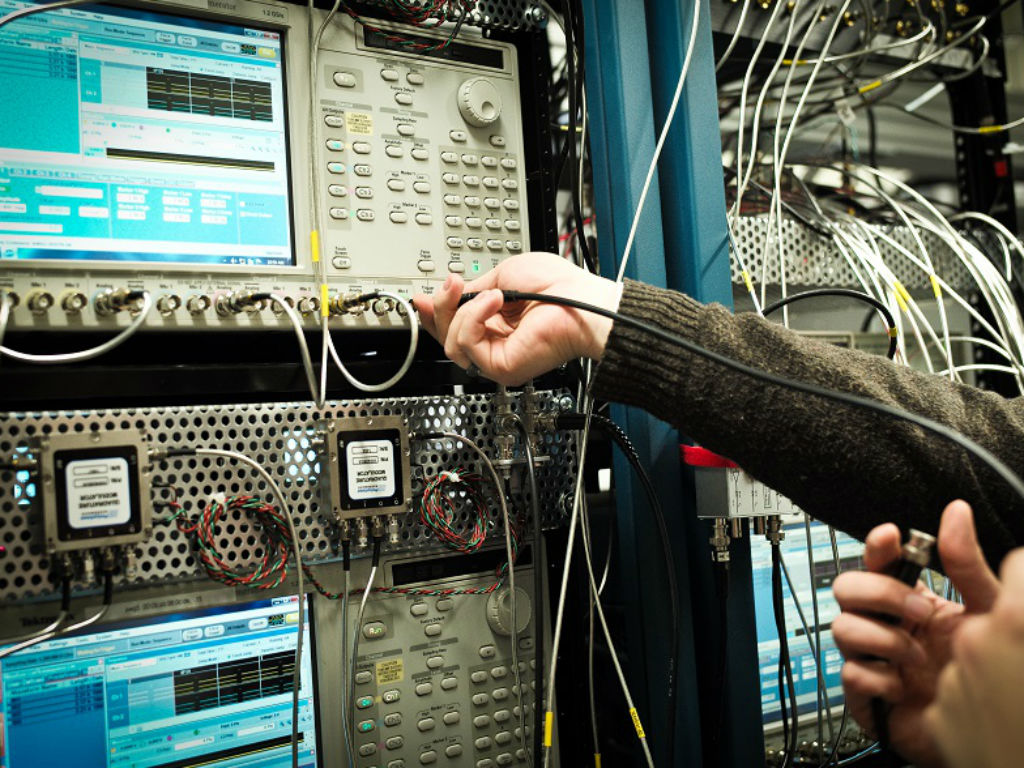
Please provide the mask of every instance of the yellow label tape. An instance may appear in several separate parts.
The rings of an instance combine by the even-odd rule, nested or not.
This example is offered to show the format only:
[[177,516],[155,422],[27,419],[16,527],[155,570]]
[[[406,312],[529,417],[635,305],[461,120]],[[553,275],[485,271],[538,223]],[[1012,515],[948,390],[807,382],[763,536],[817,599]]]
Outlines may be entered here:
[[932,274],[929,277],[933,290],[934,295],[937,299],[941,299],[942,295],[941,286],[936,275]]
[[554,719],[553,711],[547,711],[545,715],[545,721],[544,744],[545,748],[551,748],[553,741],[553,717]]
[[754,294],[754,289],[752,281],[749,274],[745,269],[741,272],[747,291]]
[[635,729],[639,738],[641,739],[645,739],[645,733],[636,708],[634,707],[629,710]]
[[883,84],[881,80],[877,80],[873,82],[865,85],[859,88],[858,92],[862,94],[866,93],[879,87]]
[[318,231],[314,230],[310,232],[310,237],[312,261],[315,264],[320,262],[320,247]]
[[321,301],[320,303],[321,317],[328,318],[330,314],[329,299],[329,291],[326,283],[321,285]]
[[911,299],[909,292],[906,289],[899,281],[893,281],[893,286],[896,300],[901,310],[905,313],[909,312],[908,306]]

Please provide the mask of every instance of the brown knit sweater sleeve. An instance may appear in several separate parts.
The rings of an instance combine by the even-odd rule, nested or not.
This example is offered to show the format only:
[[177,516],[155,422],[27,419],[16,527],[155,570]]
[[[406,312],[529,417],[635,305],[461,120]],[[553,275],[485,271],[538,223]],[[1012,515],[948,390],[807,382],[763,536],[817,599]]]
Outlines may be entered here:
[[[862,539],[872,527],[886,521],[935,532],[943,506],[954,498],[965,498],[974,508],[983,547],[994,564],[1013,546],[1024,544],[1024,501],[990,470],[943,439],[894,418],[769,384],[698,357],[616,322],[596,374],[595,396],[644,408],[700,444],[736,461],[749,473],[785,495],[815,517]],[[1024,473],[1024,403],[900,366],[880,357],[833,346],[805,337],[751,314],[733,314],[720,305],[704,305],[675,292],[627,280],[620,306],[621,313],[643,320],[720,353],[763,370],[837,390],[858,394],[926,416],[960,431],[995,454],[1018,473]]]

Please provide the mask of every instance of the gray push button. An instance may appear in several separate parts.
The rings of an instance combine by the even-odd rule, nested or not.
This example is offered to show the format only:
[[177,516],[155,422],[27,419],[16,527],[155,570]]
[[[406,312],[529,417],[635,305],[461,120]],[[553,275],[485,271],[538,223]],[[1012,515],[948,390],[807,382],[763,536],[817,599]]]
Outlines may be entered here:
[[411,605],[410,610],[411,615],[419,617],[427,614],[428,610],[427,604],[422,602],[418,602]]
[[434,729],[435,725],[435,719],[428,717],[419,720],[417,724],[418,731],[425,732]]
[[431,656],[426,661],[426,665],[428,669],[437,669],[441,668],[444,664],[444,657],[440,656]]
[[425,765],[435,763],[437,759],[437,754],[434,750],[430,750],[421,753],[419,758],[421,764]]
[[431,683],[427,682],[416,685],[415,690],[416,695],[421,696],[429,695],[433,692],[433,687]]
[[459,723],[461,719],[460,713],[457,711],[451,711],[445,713],[442,719],[445,724],[450,726],[455,725]]
[[481,670],[471,672],[470,678],[473,683],[479,684],[487,681],[488,677],[486,672]]
[[383,721],[385,726],[390,727],[395,727],[402,724],[402,717],[401,713],[389,713],[384,716]]
[[371,756],[375,754],[377,750],[376,744],[368,743],[369,744],[364,744],[359,747],[359,754],[364,757]]
[[441,686],[442,690],[448,691],[453,690],[457,687],[457,678],[453,677],[447,677],[441,680]]
[[463,752],[463,747],[459,744],[453,744],[446,747],[445,752],[446,756],[451,758],[460,756]]
[[483,750],[490,749],[492,745],[492,741],[490,737],[486,736],[482,736],[484,737],[477,738],[474,743],[476,748],[479,750]]

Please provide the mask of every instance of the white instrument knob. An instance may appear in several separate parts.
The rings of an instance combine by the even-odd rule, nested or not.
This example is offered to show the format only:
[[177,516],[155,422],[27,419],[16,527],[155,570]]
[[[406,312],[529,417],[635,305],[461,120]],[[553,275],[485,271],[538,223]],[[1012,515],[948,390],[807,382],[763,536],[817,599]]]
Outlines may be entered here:
[[463,82],[459,88],[457,98],[460,111],[465,121],[472,126],[482,127],[492,124],[499,118],[502,106],[500,94],[494,84],[485,77],[474,77]]
[[[491,594],[488,598],[486,609],[486,618],[489,626],[496,635],[503,636],[511,636],[513,627],[512,620],[512,602],[510,589],[506,587]],[[528,593],[517,587],[515,603],[516,617],[516,633],[522,633],[530,624],[532,604]]]

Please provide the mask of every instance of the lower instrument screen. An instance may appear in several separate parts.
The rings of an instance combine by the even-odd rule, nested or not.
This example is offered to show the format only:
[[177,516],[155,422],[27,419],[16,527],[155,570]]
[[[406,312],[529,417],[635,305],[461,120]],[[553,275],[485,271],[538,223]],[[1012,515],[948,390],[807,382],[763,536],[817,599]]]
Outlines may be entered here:
[[[4,768],[184,768],[203,765],[224,768],[291,768],[293,678],[299,611],[295,596],[107,625],[89,633],[58,638],[27,649],[4,659],[0,668],[0,765]],[[305,643],[301,666],[299,721],[299,766],[313,768],[318,765],[311,643]]]

